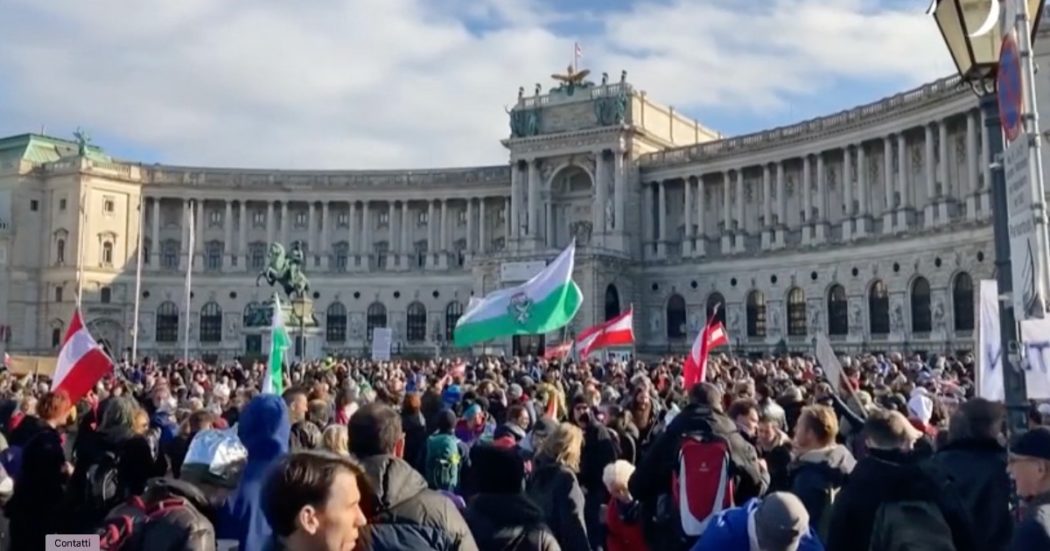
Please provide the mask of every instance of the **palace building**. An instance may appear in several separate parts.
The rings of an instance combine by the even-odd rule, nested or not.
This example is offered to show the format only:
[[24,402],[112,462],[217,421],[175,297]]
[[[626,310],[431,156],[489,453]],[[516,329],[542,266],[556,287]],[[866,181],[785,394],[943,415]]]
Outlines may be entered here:
[[[396,171],[243,169],[150,165],[112,158],[93,144],[28,133],[0,139],[0,340],[10,353],[55,354],[82,286],[82,310],[91,331],[115,353],[128,349],[137,330],[139,356],[180,357],[188,324],[190,354],[214,359],[259,354],[267,350],[270,286],[255,284],[272,241],[303,248],[317,325],[304,330],[306,355],[364,353],[376,327],[391,327],[395,355],[466,354],[451,347],[453,325],[471,298],[526,280],[575,238],[578,246],[575,279],[584,293],[584,306],[567,332],[491,343],[490,351],[532,353],[634,305],[639,353],[685,352],[716,304],[740,353],[811,350],[813,334],[824,331],[840,350],[948,352],[974,348],[976,283],[994,274],[986,129],[973,94],[953,76],[851,110],[750,135],[727,137],[655,102],[619,74],[593,83],[571,75],[553,89],[519,93],[503,141],[509,157],[499,165],[435,170],[408,168]],[[183,284],[191,261],[192,293],[187,303]],[[141,253],[141,281],[135,281]]]

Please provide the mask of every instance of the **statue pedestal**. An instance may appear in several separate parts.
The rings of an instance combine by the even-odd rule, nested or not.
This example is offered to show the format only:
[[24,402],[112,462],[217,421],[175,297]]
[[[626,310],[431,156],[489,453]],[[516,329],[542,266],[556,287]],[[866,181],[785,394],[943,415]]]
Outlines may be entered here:
[[288,302],[282,302],[281,307],[282,313],[286,328],[290,330],[301,328],[318,328],[319,324],[314,314],[313,300],[308,297],[300,297],[292,299]]

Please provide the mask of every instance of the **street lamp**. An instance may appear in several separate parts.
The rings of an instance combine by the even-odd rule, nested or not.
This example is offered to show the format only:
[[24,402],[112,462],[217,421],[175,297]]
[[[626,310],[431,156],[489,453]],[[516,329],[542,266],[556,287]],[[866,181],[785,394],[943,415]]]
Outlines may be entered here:
[[[1008,430],[1015,434],[1024,431],[1027,425],[1026,406],[1027,397],[1025,375],[1021,368],[1018,354],[1017,329],[1013,305],[1006,181],[1001,158],[1004,146],[996,84],[1003,30],[1015,28],[1013,20],[1003,24],[999,0],[937,0],[933,15],[962,80],[968,84],[978,97],[988,137],[987,149],[991,176],[990,189],[992,201],[995,260],[999,298],[1000,328],[1000,339],[1005,402],[1008,410]],[[1028,31],[1032,41],[1045,0],[1016,0],[1018,8],[1028,10],[1030,27]]]
[[304,362],[306,355],[305,326],[305,320],[306,316],[311,315],[310,309],[305,297],[299,297],[292,300],[292,305],[293,313],[298,317],[299,321],[298,358],[300,362]]

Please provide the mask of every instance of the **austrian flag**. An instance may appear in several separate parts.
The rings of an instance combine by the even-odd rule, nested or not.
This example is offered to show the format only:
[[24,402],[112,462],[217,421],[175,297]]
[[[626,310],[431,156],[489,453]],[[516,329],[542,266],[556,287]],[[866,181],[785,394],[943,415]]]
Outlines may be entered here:
[[729,344],[728,335],[722,323],[717,321],[714,312],[694,343],[685,361],[683,372],[684,386],[687,390],[697,383],[705,382],[708,358],[711,350],[717,347]]
[[635,342],[633,330],[633,308],[629,308],[626,312],[608,321],[584,330],[578,337],[576,342],[581,358],[585,358],[593,351],[612,346],[625,345],[630,345]]
[[93,338],[83,322],[78,308],[74,313],[64,338],[57,361],[51,388],[53,391],[65,390],[74,403],[87,394],[90,389],[103,377],[113,371],[113,363]]

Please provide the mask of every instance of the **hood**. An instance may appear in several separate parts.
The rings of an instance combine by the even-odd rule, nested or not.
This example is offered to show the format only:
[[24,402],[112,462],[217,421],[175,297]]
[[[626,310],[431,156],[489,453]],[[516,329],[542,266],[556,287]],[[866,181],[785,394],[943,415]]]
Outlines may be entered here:
[[251,400],[240,415],[238,422],[237,435],[248,451],[248,463],[268,463],[276,459],[288,451],[291,426],[286,405],[281,397],[276,395],[260,395]]
[[826,469],[831,473],[840,474],[844,477],[853,471],[856,462],[851,452],[841,444],[830,447],[808,451],[797,457],[791,466],[792,470],[813,466]]
[[707,423],[715,431],[724,434],[729,434],[739,432],[738,427],[724,414],[705,407],[694,404],[688,404],[671,422],[671,424],[680,424],[684,423],[684,427],[694,427],[698,424],[703,423]]
[[424,477],[403,460],[390,455],[378,455],[362,459],[361,463],[374,486],[377,501],[381,510],[389,510],[417,496],[428,488]]
[[517,526],[530,526],[544,521],[545,517],[543,510],[524,494],[483,494],[476,495],[469,507],[469,514],[475,514],[486,518],[494,525],[498,527]]

